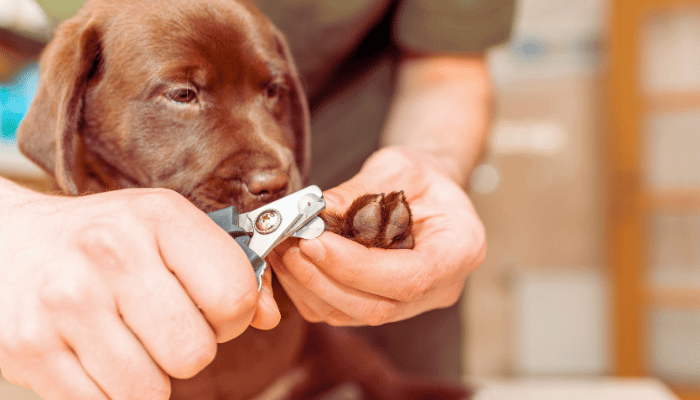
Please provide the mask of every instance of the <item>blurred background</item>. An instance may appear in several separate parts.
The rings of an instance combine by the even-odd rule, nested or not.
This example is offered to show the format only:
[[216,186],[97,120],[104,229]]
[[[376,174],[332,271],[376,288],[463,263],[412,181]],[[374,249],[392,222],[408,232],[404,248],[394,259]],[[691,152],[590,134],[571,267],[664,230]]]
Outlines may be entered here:
[[[489,253],[484,265],[469,280],[463,308],[465,326],[463,363],[471,379],[648,376],[660,378],[684,399],[700,399],[700,45],[700,0],[519,0],[512,41],[489,54],[496,91],[496,114],[487,155],[475,171],[468,189],[485,224],[489,239]],[[32,0],[1,0],[0,7],[0,174],[40,189],[49,187],[44,174],[19,154],[14,143],[14,132],[33,95],[37,80],[36,57],[48,36],[46,18]]]

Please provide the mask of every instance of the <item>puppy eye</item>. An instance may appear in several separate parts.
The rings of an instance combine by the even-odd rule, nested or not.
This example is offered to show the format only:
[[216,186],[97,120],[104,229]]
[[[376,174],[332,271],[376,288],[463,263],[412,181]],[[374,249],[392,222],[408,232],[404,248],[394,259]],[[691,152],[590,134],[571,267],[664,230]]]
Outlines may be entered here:
[[197,98],[195,90],[191,88],[179,88],[171,91],[166,94],[167,98],[174,102],[182,104],[190,103],[195,102]]

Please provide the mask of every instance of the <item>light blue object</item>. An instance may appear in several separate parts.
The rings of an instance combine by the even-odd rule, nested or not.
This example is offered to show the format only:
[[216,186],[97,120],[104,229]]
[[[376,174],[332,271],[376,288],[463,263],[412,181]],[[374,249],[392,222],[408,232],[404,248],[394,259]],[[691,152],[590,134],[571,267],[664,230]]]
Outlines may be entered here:
[[512,46],[516,54],[524,59],[535,60],[543,57],[547,51],[547,44],[540,38],[533,36],[529,36],[513,42],[511,46]]
[[32,63],[20,70],[10,81],[0,84],[0,141],[7,142],[15,142],[16,138],[16,131],[19,124],[26,113],[36,91],[39,77],[38,63]]

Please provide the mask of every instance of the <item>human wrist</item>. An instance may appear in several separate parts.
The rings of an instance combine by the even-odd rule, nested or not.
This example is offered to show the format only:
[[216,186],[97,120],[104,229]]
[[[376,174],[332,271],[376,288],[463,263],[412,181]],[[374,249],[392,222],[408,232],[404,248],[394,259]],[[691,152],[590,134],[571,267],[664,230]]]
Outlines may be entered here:
[[467,167],[464,166],[463,163],[456,159],[452,156],[443,152],[435,151],[437,152],[423,151],[423,155],[434,168],[451,179],[460,186],[464,186],[468,178]]
[[453,181],[460,186],[464,186],[468,178],[468,168],[463,162],[452,155],[444,151],[404,146],[386,146],[384,150],[392,150],[400,152],[424,166],[428,166],[437,172]]

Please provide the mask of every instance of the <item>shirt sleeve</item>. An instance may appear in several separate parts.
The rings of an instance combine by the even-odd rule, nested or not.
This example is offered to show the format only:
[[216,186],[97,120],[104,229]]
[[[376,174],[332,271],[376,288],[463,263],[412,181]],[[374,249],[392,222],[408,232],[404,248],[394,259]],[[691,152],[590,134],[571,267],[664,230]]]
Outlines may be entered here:
[[43,9],[48,19],[50,32],[53,32],[59,24],[75,15],[82,6],[85,0],[36,0],[37,4]]
[[454,53],[467,53],[482,52],[492,46],[502,43],[510,37],[516,0],[403,0],[398,4],[393,25],[393,40],[402,48],[419,51]]

